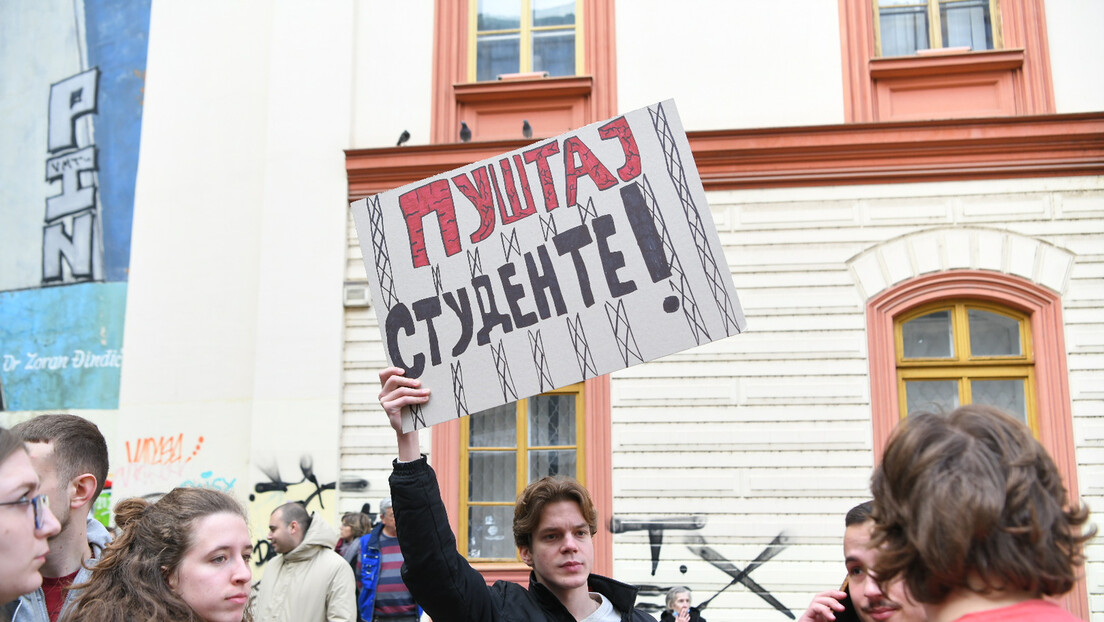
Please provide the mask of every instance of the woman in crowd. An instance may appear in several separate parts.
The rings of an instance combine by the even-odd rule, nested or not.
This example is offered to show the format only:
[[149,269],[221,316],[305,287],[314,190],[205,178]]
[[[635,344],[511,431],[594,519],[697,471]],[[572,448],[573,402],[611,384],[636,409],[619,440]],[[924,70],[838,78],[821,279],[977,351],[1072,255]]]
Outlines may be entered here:
[[367,515],[359,512],[350,512],[343,515],[340,533],[340,538],[335,548],[336,552],[342,555],[355,570],[360,550],[360,538],[371,530],[371,524]]
[[13,434],[0,426],[0,619],[6,622],[13,619],[20,595],[37,589],[43,581],[39,572],[49,548],[47,539],[60,531],[59,523],[49,509],[46,496],[38,494],[39,481],[23,443]]
[[176,488],[154,503],[138,498],[124,500],[115,507],[115,519],[121,533],[106,550],[94,568],[90,581],[81,587],[80,594],[63,615],[62,622],[124,622],[132,620],[153,620],[173,622],[252,622],[247,609],[250,593],[252,545],[244,512],[239,504],[227,494],[213,490],[193,488]]
[[691,607],[691,592],[689,588],[684,586],[675,586],[668,591],[666,597],[666,609],[661,613],[660,622],[706,622],[696,607]]

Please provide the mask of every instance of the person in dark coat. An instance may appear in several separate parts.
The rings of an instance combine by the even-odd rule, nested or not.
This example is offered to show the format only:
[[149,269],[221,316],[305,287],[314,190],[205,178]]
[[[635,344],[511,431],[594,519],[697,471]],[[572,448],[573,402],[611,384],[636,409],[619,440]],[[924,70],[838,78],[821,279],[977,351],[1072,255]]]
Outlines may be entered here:
[[666,597],[666,608],[661,615],[660,622],[706,622],[705,618],[701,617],[700,611],[697,607],[691,606],[691,590],[685,586],[675,586],[668,591]]
[[402,576],[412,595],[434,622],[496,622],[508,620],[590,621],[599,622],[656,622],[652,616],[634,607],[637,588],[591,572],[594,556],[593,536],[597,531],[597,512],[587,490],[572,478],[548,477],[529,484],[515,503],[513,533],[520,558],[531,568],[528,588],[501,579],[488,588],[483,577],[458,553],[455,538],[450,528],[435,474],[420,451],[418,432],[402,433],[401,408],[428,402],[430,392],[416,379],[404,377],[401,368],[391,367],[379,372],[383,388],[379,399],[397,436],[398,456],[389,479],[400,545],[405,559]]

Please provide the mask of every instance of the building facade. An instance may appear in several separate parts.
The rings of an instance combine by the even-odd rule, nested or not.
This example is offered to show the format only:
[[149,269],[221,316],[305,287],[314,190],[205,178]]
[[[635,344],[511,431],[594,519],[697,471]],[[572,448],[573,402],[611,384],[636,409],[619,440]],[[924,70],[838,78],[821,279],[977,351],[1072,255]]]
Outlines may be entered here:
[[[422,440],[439,477],[462,550],[490,578],[527,576],[504,531],[512,496],[531,476],[552,470],[573,472],[599,501],[598,569],[642,588],[640,603],[659,607],[666,587],[686,583],[710,619],[779,620],[802,613],[813,594],[842,582],[842,515],[869,495],[869,477],[893,425],[910,409],[985,401],[1021,415],[1056,459],[1073,498],[1104,508],[1104,82],[1103,5],[1070,0],[691,2],[421,0],[402,3],[348,0],[329,3],[151,3],[126,287],[118,405],[57,404],[95,419],[110,436],[115,497],[156,493],[180,484],[228,488],[250,506],[260,559],[268,510],[295,497],[332,516],[385,498],[395,440],[378,407],[378,372],[386,363],[348,202],[673,97],[683,119],[747,320],[746,333],[429,430]],[[24,143],[2,137],[6,161],[26,164],[70,153],[47,151],[50,86],[93,68],[78,27],[72,66],[48,67],[28,59],[38,32],[68,32],[74,21],[67,1],[44,17],[37,4],[14,2],[0,8],[5,74],[23,77],[3,94],[4,109],[28,113]],[[1104,615],[1104,544],[1092,543],[1083,581],[1064,602],[1085,620]],[[0,217],[34,210],[64,190],[60,178],[28,183],[29,174],[4,178],[22,189]],[[107,97],[80,117],[93,128],[72,147],[75,151],[107,141]],[[8,329],[2,354],[26,361],[24,341],[13,347]],[[7,425],[45,408],[0,412]],[[10,304],[0,317],[24,317]]]

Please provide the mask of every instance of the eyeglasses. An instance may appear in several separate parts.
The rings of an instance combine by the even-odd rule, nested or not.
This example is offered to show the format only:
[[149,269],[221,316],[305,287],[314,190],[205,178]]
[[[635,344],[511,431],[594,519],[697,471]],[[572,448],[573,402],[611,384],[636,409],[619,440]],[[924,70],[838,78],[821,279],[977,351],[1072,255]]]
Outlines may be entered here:
[[19,500],[11,502],[1,502],[0,506],[24,505],[31,504],[34,512],[35,529],[42,529],[44,520],[44,509],[49,506],[48,496],[44,494],[40,494],[29,499],[25,497]]

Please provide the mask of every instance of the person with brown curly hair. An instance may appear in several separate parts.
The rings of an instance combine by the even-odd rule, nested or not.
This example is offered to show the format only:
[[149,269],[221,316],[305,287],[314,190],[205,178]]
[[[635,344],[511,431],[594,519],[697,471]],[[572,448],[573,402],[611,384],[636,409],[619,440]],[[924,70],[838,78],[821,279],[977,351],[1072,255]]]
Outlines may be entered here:
[[1074,587],[1078,567],[1084,563],[1083,544],[1095,534],[1095,526],[1082,530],[1089,516],[1085,505],[1071,502],[1054,462],[1024,423],[993,407],[968,404],[946,415],[925,413],[908,416],[895,430],[872,480],[875,528],[872,546],[879,549],[874,573],[883,584],[902,577],[912,597],[924,605],[930,622],[1071,621],[1078,619],[1044,597],[1062,595]]
[[252,544],[244,511],[234,498],[219,491],[195,488],[175,488],[155,503],[139,498],[123,500],[115,508],[115,521],[121,533],[105,550],[87,583],[73,587],[79,590],[76,600],[63,612],[61,622],[127,622],[133,620],[154,620],[170,622],[252,622],[252,616],[247,609],[250,593]]

